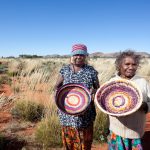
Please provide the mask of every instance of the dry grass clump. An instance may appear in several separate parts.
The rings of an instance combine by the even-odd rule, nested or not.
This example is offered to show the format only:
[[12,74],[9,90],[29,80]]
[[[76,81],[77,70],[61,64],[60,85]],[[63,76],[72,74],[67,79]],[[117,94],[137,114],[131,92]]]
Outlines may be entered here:
[[38,125],[36,129],[35,135],[35,139],[38,143],[42,144],[43,149],[47,149],[49,147],[62,147],[61,131],[61,127],[58,117],[57,109],[55,103],[53,102],[52,101],[50,106],[49,104],[46,108],[45,106],[45,116],[42,120],[42,121],[38,123]]
[[19,118],[26,121],[32,121],[30,122],[41,120],[41,119],[44,115],[44,106],[39,104],[33,103],[35,102],[25,101],[17,101],[11,111],[11,114],[15,117]]
[[18,75],[13,77],[12,82],[13,80],[12,88],[15,94],[16,96],[17,94],[18,99],[26,100],[27,99],[36,103],[41,104],[47,107],[48,106],[54,101],[53,94],[53,89],[55,82],[56,82],[59,70],[62,65],[63,64],[59,63],[52,62],[48,60],[36,60],[35,59],[36,63],[34,61],[28,60],[26,65],[26,69],[23,69]]
[[8,67],[9,69],[7,74],[10,76],[15,76],[20,74],[21,70],[23,70],[25,65],[25,64],[24,60],[20,59],[9,59],[7,60],[8,62],[7,61]]
[[150,59],[146,58],[144,59],[142,59],[142,61],[140,65],[137,73],[139,74],[145,78],[150,81]]
[[2,62],[0,62],[0,75],[2,73],[6,73],[8,70],[8,68],[6,64],[2,64]]
[[11,85],[11,78],[7,77],[9,76],[4,75],[2,76],[0,76],[0,87],[2,84],[6,84]]
[[115,60],[114,58],[106,58],[108,59],[104,58],[99,58],[95,59],[91,59],[89,60],[89,64],[93,66],[98,72],[98,76],[100,83],[101,84],[102,84],[110,79],[111,77],[115,72],[115,66],[113,65]]
[[99,142],[102,143],[107,141],[108,127],[108,116],[99,110],[97,110],[96,121],[95,119],[94,128],[94,140]]
[[5,106],[13,103],[14,101],[14,96],[13,95],[7,96],[3,95],[5,94],[3,93],[1,94],[0,95],[0,109]]
[[61,127],[57,116],[56,114],[52,114],[52,115],[42,120],[38,125],[37,129],[35,133],[35,138],[38,143],[42,144],[43,149],[47,149],[49,147],[62,147],[61,131]]

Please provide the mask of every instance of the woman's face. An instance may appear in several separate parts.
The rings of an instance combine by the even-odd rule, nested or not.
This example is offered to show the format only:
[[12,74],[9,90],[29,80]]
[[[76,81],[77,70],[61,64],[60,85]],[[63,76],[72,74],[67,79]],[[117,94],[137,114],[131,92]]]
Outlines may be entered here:
[[85,64],[85,62],[86,56],[84,55],[74,55],[71,59],[72,63],[75,65],[80,65],[78,66],[82,65],[81,66]]
[[129,57],[125,57],[122,61],[121,65],[120,66],[120,76],[124,78],[131,79],[135,74],[138,67],[138,65],[134,59],[135,58]]

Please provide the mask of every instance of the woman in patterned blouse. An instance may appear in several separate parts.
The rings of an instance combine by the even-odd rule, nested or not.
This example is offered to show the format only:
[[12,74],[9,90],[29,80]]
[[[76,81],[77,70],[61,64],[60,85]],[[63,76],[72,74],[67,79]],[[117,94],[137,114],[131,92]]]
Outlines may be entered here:
[[[62,126],[62,135],[63,143],[64,147],[68,150],[90,150],[91,148],[93,137],[93,123],[95,119],[96,113],[93,101],[92,102],[89,108],[83,114],[74,116],[75,115],[70,115],[66,114],[60,110],[58,110],[59,118],[60,118],[60,122]],[[86,46],[82,44],[76,44],[72,46],[71,59],[71,63],[61,68],[60,73],[58,79],[54,88],[56,90],[61,86],[70,83],[77,83],[82,84],[86,87],[91,91],[91,94],[95,93],[98,88],[99,88],[98,73],[93,67],[86,64],[86,58],[88,55]]]

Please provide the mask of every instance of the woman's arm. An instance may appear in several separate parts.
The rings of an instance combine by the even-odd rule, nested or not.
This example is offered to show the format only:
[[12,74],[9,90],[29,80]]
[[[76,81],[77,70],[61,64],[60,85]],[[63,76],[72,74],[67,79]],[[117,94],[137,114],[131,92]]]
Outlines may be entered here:
[[57,79],[56,83],[53,89],[55,91],[57,91],[58,88],[62,86],[64,78],[63,78],[61,74],[60,73]]

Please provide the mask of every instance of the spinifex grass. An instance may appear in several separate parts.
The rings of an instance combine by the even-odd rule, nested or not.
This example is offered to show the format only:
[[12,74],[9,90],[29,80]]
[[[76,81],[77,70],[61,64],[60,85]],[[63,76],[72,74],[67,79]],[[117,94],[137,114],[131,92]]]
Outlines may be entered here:
[[28,121],[37,121],[41,119],[44,115],[44,106],[39,104],[33,103],[35,102],[27,101],[17,101],[14,106],[12,110],[11,111],[12,115],[23,120]]
[[38,141],[41,145],[42,143],[43,148],[45,149],[49,147],[60,147],[62,146],[61,133],[61,127],[59,122],[58,119],[57,115],[54,113],[52,113],[51,116],[48,117],[43,119],[38,125],[37,129],[35,133],[35,137],[36,141]]
[[94,128],[94,140],[96,141],[100,141],[98,142],[102,143],[107,141],[108,127],[108,116],[99,110],[97,110],[96,121],[95,119]]

